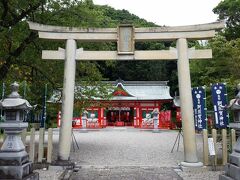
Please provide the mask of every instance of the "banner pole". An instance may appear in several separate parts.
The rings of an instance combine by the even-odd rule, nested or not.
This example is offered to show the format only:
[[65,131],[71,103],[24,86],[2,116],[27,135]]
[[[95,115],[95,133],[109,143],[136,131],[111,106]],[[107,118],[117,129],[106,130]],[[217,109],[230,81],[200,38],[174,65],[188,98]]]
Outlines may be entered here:
[[[3,81],[2,86],[2,91],[1,98],[3,101],[5,94],[5,84]],[[3,113],[2,109],[1,108],[0,115],[0,121],[3,121],[3,115],[2,117]]]
[[[226,82],[222,84],[226,85],[225,86],[226,91],[225,95],[226,99],[226,106],[228,103],[228,96],[227,83]],[[229,111],[228,113],[227,109],[224,110],[227,111],[227,118],[228,116],[227,120],[227,124],[229,124]]]
[[23,92],[23,98],[26,99],[26,81],[24,81],[24,85],[23,89],[24,87]]
[[41,124],[41,128],[45,128],[46,114],[46,103],[47,89],[47,84],[45,84],[44,95],[43,102],[42,113]]

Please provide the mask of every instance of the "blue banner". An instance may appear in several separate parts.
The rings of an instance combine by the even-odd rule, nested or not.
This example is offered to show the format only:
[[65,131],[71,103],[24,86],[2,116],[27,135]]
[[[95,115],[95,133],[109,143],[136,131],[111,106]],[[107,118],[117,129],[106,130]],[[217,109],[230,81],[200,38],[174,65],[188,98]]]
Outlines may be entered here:
[[226,85],[222,83],[216,83],[218,84],[213,84],[211,88],[213,104],[214,108],[215,126],[215,128],[226,128],[228,124],[228,120],[229,116],[226,108],[224,108],[227,104],[227,96]]
[[195,129],[198,130],[206,129],[207,127],[206,109],[206,105],[205,88],[203,87],[192,88],[193,105],[194,115],[195,125]]

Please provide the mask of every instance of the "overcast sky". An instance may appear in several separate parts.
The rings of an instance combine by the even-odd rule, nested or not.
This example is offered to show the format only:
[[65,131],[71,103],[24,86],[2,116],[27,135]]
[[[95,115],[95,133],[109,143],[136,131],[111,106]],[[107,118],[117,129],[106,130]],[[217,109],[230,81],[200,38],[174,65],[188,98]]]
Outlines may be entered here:
[[104,5],[108,5],[117,9],[125,9],[129,11],[129,12],[149,21],[155,23],[159,25],[174,26],[184,25],[199,24],[213,22],[217,20],[217,16],[212,11],[213,8],[217,6],[217,4],[222,0],[93,0],[95,4]]

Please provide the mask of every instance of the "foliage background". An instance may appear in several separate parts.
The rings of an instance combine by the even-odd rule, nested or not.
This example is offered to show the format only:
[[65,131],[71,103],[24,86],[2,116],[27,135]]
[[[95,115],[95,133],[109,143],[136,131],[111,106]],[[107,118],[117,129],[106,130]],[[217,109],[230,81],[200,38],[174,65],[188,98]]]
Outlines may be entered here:
[[[115,27],[120,24],[132,24],[136,27],[150,27],[158,25],[140,18],[126,10],[116,10],[108,6],[102,6],[93,4],[92,0],[84,0],[80,1],[68,0],[34,0],[30,1],[22,0],[0,0],[0,80],[8,87],[11,82],[16,81],[21,82],[21,94],[25,88],[26,98],[33,104],[42,104],[43,93],[45,84],[48,84],[48,99],[51,95],[53,90],[62,87],[63,77],[63,61],[47,61],[41,60],[41,50],[55,50],[59,47],[64,48],[64,42],[56,42],[39,39],[36,32],[30,31],[26,21],[28,20],[44,24],[80,27]],[[218,14],[220,19],[226,19],[226,28],[210,41],[203,43],[197,41],[189,42],[189,47],[195,46],[197,48],[201,49],[209,47],[213,49],[213,59],[209,60],[192,60],[190,64],[192,84],[193,87],[206,85],[208,97],[208,109],[211,109],[210,84],[218,82],[226,82],[228,87],[229,99],[233,98],[236,90],[235,85],[239,83],[240,53],[240,0],[225,0],[220,2],[218,6],[213,9],[214,13]],[[120,78],[124,80],[169,80],[172,96],[178,91],[177,68],[176,61],[129,61],[125,62],[113,61],[103,61],[101,62],[94,61],[90,62],[77,62],[76,83],[87,82],[97,84],[101,87],[103,86],[100,82],[103,80],[116,80]],[[155,50],[168,49],[175,46],[175,42],[142,42],[135,45],[136,50]],[[78,48],[82,47],[86,50],[116,50],[116,43],[88,43],[78,42]],[[56,107],[48,107],[48,117],[55,120],[56,114]]]

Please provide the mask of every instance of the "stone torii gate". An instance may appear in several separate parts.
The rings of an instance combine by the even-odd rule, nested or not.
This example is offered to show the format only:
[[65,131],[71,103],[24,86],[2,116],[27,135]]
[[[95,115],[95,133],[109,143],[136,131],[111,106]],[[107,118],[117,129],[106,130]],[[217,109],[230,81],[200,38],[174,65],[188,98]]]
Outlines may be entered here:
[[[42,50],[42,59],[65,60],[63,90],[62,117],[60,132],[58,158],[60,160],[69,160],[70,155],[73,109],[74,97],[75,75],[76,60],[105,60],[177,60],[178,72],[179,90],[181,102],[181,108],[183,135],[184,151],[184,162],[180,163],[184,166],[202,166],[202,163],[198,161],[197,155],[194,123],[190,73],[189,64],[189,59],[207,59],[212,58],[212,53],[211,49],[197,50],[188,48],[187,40],[202,40],[209,39],[215,36],[215,30],[224,28],[224,22],[217,22],[206,24],[186,26],[170,27],[161,27],[135,28],[130,25],[123,25],[116,28],[88,28],[84,29],[80,28],[64,27],[46,25],[30,22],[28,22],[30,29],[38,31],[39,38],[54,40],[62,40],[66,41],[66,49],[60,49],[57,51]],[[177,41],[177,49],[171,48],[168,50],[164,50],[134,51],[134,43],[140,41]],[[104,42],[108,41],[117,42],[118,46],[117,51],[84,51],[82,48],[77,50],[76,41],[93,42]]]

